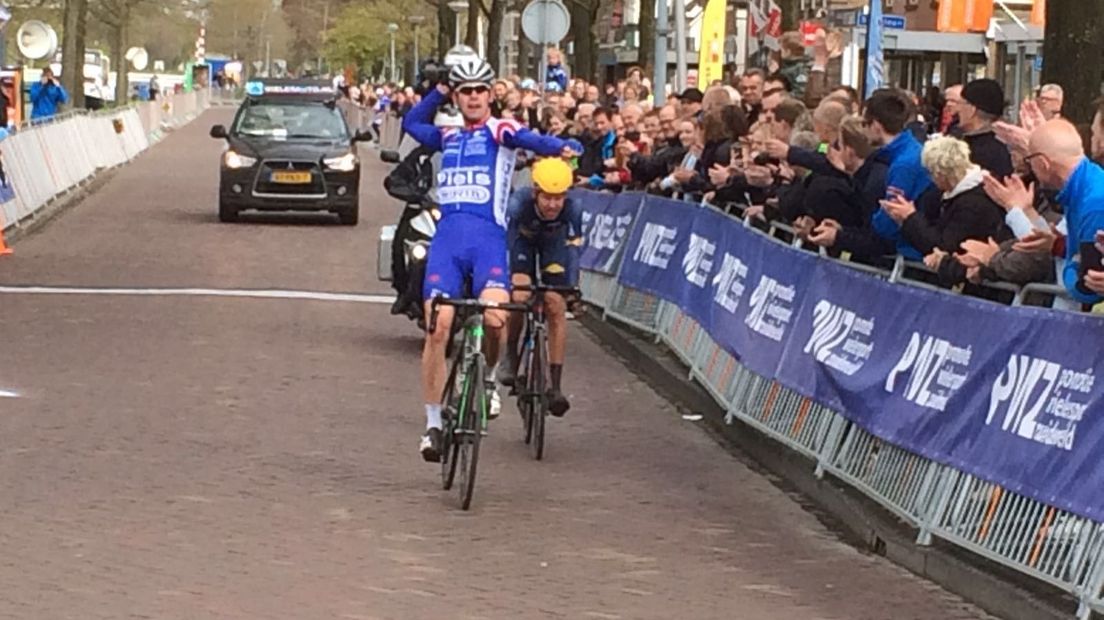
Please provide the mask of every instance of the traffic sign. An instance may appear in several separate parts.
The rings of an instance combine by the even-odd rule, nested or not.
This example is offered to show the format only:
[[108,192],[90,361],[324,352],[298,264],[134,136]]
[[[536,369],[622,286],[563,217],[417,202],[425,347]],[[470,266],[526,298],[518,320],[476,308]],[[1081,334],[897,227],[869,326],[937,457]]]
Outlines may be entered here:
[[523,32],[528,39],[537,45],[551,45],[558,44],[568,33],[571,21],[569,11],[561,0],[533,0],[524,9],[521,18]]
[[[883,15],[882,20],[883,27],[889,29],[895,29],[902,30],[906,28],[906,19],[904,16],[894,15]],[[869,23],[869,15],[863,14],[858,15],[858,26],[867,26]]]

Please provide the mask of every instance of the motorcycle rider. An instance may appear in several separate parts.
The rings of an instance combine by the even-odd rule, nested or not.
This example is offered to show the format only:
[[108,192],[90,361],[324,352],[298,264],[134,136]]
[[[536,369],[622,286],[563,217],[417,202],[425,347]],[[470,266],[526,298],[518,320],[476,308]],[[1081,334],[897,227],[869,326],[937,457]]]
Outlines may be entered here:
[[[515,287],[529,286],[535,282],[539,268],[541,283],[548,286],[578,286],[579,258],[583,242],[581,205],[566,195],[573,184],[573,170],[563,159],[545,158],[536,162],[532,169],[532,188],[520,188],[511,195],[508,212],[508,241],[510,250],[511,280]],[[543,294],[548,326],[548,355],[551,387],[548,393],[549,411],[556,416],[563,416],[571,407],[561,388],[561,380],[566,351],[567,309],[576,299],[567,300],[562,294],[550,291]],[[508,319],[506,359],[499,373],[500,382],[513,387],[518,364],[518,343],[523,325],[523,317],[512,313]],[[523,303],[529,299],[531,292],[514,290],[513,301]]]
[[[539,154],[572,157],[582,150],[577,142],[539,135],[513,121],[494,119],[490,113],[491,86],[495,73],[487,62],[477,57],[463,59],[449,71],[449,85],[439,85],[403,118],[403,129],[423,145],[443,152],[441,168],[437,176],[437,195],[442,217],[429,251],[424,290],[427,317],[433,297],[461,297],[465,278],[470,276],[473,294],[486,301],[504,303],[509,301],[506,257],[506,205],[513,170],[515,149],[527,149]],[[441,397],[446,376],[445,350],[454,316],[453,307],[439,306],[436,330],[427,333],[422,362],[426,430],[419,447],[425,461],[439,462],[441,437]],[[485,353],[489,369],[496,368],[506,313],[492,310],[485,313]],[[465,127],[442,130],[432,124],[433,115],[450,94],[465,119]],[[496,415],[497,392],[490,376],[491,414]]]

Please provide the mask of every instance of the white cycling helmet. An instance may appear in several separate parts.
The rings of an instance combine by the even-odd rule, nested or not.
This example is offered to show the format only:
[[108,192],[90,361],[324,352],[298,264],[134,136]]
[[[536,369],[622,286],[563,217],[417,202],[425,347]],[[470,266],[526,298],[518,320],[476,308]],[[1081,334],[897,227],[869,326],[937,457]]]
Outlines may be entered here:
[[479,55],[475,50],[468,46],[463,44],[459,44],[451,48],[447,51],[443,61],[445,67],[450,68],[458,64],[464,60],[473,59],[478,59]]
[[479,58],[465,58],[450,69],[449,76],[449,85],[453,90],[466,85],[481,85],[490,86],[494,80],[495,76],[494,70],[486,61]]

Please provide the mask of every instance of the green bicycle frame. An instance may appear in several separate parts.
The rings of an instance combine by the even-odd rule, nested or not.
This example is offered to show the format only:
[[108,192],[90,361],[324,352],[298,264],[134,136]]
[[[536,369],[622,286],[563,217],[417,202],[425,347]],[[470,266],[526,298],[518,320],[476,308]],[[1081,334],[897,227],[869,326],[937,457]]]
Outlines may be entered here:
[[[463,385],[460,402],[462,404],[468,402],[467,398],[471,390],[472,364],[475,356],[480,354],[482,342],[485,333],[483,324],[480,322],[468,327],[468,335],[471,341],[466,346],[465,356],[467,359],[465,363],[467,367],[464,373]],[[487,426],[488,416],[486,398],[479,399],[480,407],[480,424],[482,429]],[[462,429],[467,411],[467,407],[460,406],[456,425]]]

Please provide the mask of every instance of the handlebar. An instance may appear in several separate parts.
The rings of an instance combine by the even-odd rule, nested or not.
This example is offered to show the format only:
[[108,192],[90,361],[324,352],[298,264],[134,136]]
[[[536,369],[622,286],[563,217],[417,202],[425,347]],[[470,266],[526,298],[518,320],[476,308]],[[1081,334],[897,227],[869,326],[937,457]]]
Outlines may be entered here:
[[439,306],[447,306],[475,310],[479,315],[489,310],[503,310],[509,312],[528,312],[532,307],[527,303],[504,303],[478,299],[460,299],[456,300],[438,296],[431,301],[431,313],[428,328],[429,333],[435,333]]
[[556,293],[568,296],[581,296],[582,292],[578,286],[555,285],[515,285],[511,287],[515,291],[541,293]]

